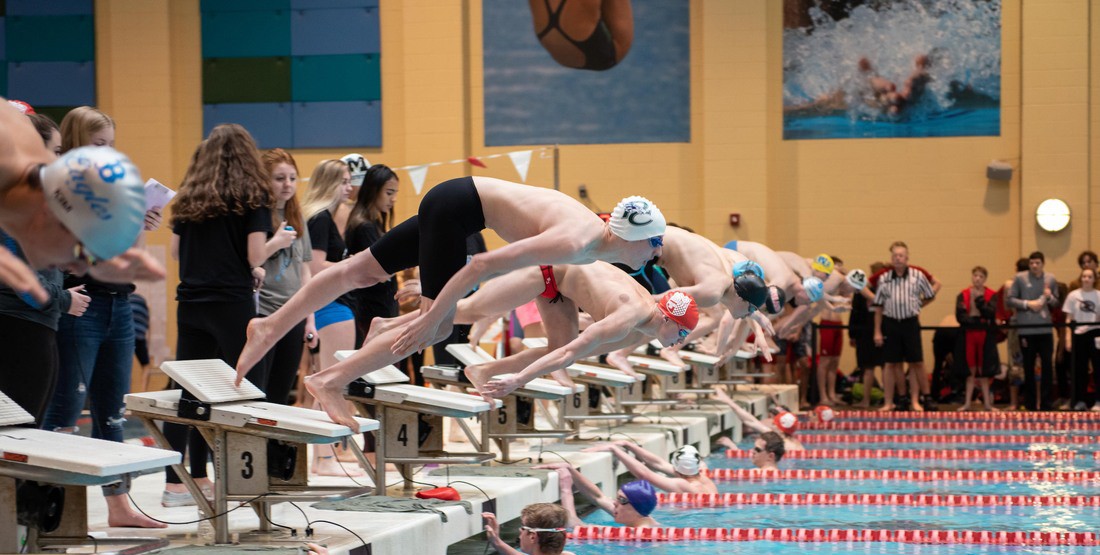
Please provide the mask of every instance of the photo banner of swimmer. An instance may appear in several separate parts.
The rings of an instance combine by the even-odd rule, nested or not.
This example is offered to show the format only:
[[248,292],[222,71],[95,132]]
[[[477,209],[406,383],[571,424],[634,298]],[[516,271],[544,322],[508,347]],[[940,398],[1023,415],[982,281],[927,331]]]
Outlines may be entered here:
[[690,16],[689,0],[482,0],[485,146],[678,142],[690,142]]
[[783,73],[784,139],[896,138],[1000,135],[1002,0],[784,0]]

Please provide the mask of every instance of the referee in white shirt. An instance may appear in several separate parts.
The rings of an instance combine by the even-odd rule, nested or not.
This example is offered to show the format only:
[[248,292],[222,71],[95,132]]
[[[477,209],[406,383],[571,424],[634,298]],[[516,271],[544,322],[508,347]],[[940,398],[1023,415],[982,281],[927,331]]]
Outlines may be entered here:
[[933,276],[909,267],[908,247],[903,241],[896,241],[890,247],[892,267],[879,280],[874,300],[875,310],[874,343],[883,347],[884,363],[885,404],[882,410],[894,410],[893,397],[893,377],[901,375],[902,363],[909,363],[909,378],[911,407],[915,411],[923,411],[919,398],[930,395],[929,381],[924,369],[922,343],[919,316],[922,306],[933,300],[941,285]]

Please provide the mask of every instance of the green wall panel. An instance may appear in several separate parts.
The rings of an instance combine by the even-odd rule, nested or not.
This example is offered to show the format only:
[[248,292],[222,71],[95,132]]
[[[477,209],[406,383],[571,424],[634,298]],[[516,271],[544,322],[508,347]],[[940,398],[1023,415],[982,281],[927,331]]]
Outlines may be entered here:
[[203,104],[262,102],[285,102],[291,100],[290,59],[283,57],[270,57],[266,58],[223,58],[203,59]]
[[77,15],[73,16],[9,16],[5,18],[6,57],[9,62],[40,61],[95,61],[94,21],[92,16]]

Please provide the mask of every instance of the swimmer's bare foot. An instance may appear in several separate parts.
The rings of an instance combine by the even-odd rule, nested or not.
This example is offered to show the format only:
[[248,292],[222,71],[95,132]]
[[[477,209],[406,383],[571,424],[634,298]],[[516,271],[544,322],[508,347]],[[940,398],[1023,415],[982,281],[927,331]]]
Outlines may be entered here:
[[667,347],[660,350],[660,357],[669,362],[682,368],[683,367],[688,366],[678,353],[678,349]]
[[894,411],[896,410],[896,406],[892,404],[886,404],[878,409],[876,409],[880,412],[887,412]]
[[965,403],[961,405],[956,409],[956,412],[964,412],[969,410],[970,408],[970,403]]
[[575,388],[575,383],[568,374],[567,370],[561,369],[562,370],[557,370],[551,373],[551,376],[555,381],[563,386],[571,388]]
[[303,379],[306,387],[334,423],[346,426],[354,433],[359,433],[359,424],[354,418],[344,398],[340,387],[333,384],[326,383],[325,377],[320,374],[316,374]]
[[371,320],[370,328],[364,342],[374,339],[375,337],[400,325],[400,317],[391,318],[375,317]]
[[270,318],[253,318],[249,323],[246,330],[247,341],[238,358],[236,366],[237,373],[235,385],[239,387],[246,374],[260,361],[273,345]]
[[915,412],[923,412],[924,410],[922,406],[918,401],[914,400],[911,404],[911,410]]
[[128,497],[124,495],[105,496],[108,508],[108,527],[114,527],[137,528],[166,528],[167,524],[152,519],[136,511],[130,506]]
[[483,387],[493,376],[492,369],[486,365],[478,364],[476,365],[465,367],[464,373],[469,381],[481,392]]
[[628,361],[627,356],[620,351],[614,351],[607,354],[606,359],[607,364],[626,373],[628,370],[633,371],[633,365]]

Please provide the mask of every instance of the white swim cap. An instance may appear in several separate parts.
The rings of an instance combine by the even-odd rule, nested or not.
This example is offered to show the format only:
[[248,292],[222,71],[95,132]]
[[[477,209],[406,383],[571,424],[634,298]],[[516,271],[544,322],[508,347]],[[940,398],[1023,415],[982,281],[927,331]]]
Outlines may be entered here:
[[824,285],[822,281],[815,277],[808,277],[803,279],[802,284],[811,302],[817,302],[823,297],[824,291]]
[[612,212],[609,223],[612,232],[617,236],[627,241],[639,241],[665,234],[666,222],[660,210],[652,203],[643,197],[637,196],[631,196],[624,199],[618,203]]
[[849,272],[846,276],[847,283],[853,288],[858,291],[866,287],[867,277],[865,271],[858,269],[856,269]]
[[341,161],[345,162],[348,166],[350,174],[351,184],[356,187],[362,186],[368,169],[370,164],[361,154],[353,153],[341,157]]
[[138,170],[126,156],[108,146],[87,146],[71,150],[40,170],[41,183],[51,211],[72,234],[82,243],[89,253],[99,259],[107,259],[120,255],[133,245],[143,226],[145,208],[144,183]]
[[697,449],[693,446],[689,445],[685,445],[674,452],[671,457],[672,463],[676,471],[680,474],[687,476],[693,476],[699,474],[700,468],[701,457]]

